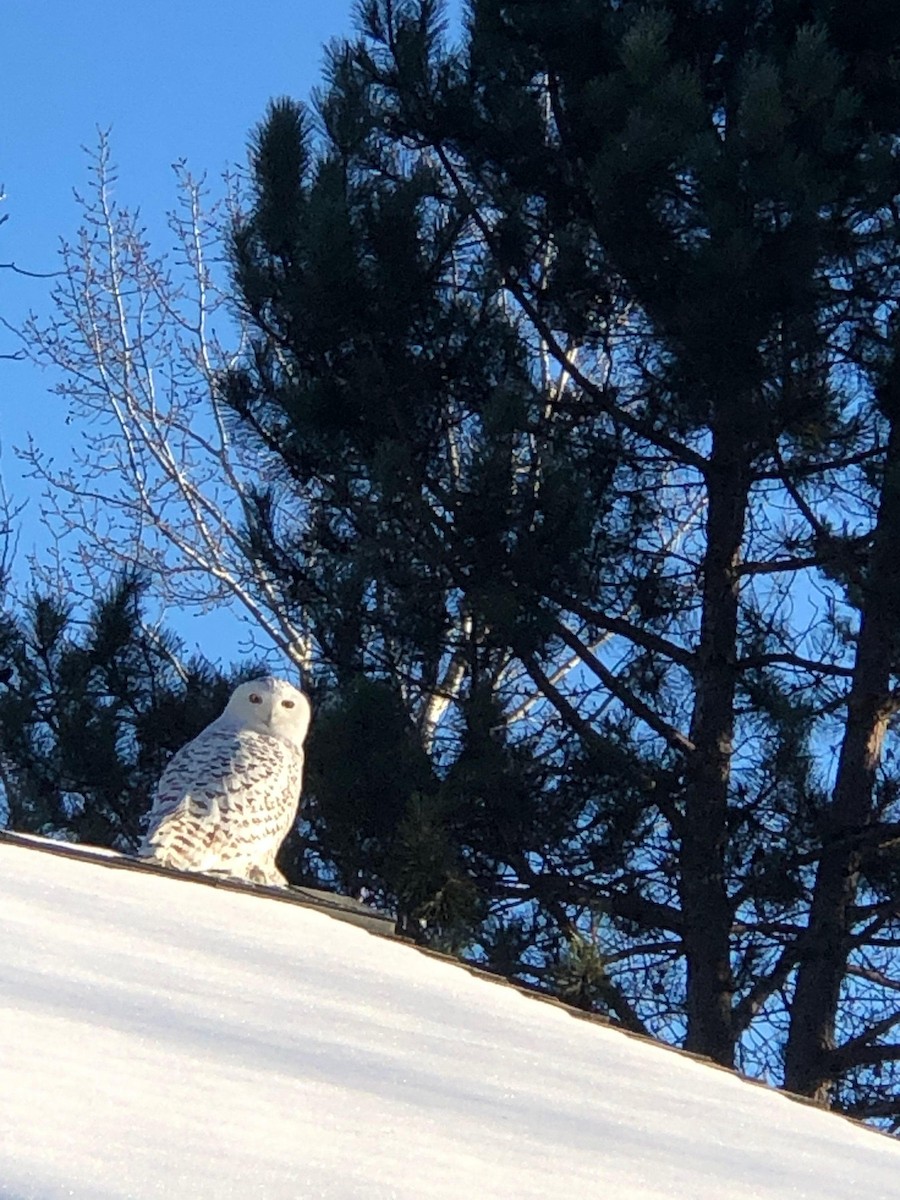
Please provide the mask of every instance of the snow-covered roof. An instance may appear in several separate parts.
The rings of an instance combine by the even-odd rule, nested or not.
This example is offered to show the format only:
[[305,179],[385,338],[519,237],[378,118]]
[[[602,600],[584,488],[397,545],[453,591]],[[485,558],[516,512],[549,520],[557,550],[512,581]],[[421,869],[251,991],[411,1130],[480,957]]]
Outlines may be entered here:
[[892,1200],[900,1194],[900,1143],[599,1023],[575,1020],[561,1007],[541,1003],[303,904],[280,904],[243,889],[201,887],[154,871],[106,870],[95,860],[31,853],[21,845],[0,840],[0,1195],[20,1200],[241,1197],[352,1200],[511,1199],[601,1195],[608,1200],[850,1200]]

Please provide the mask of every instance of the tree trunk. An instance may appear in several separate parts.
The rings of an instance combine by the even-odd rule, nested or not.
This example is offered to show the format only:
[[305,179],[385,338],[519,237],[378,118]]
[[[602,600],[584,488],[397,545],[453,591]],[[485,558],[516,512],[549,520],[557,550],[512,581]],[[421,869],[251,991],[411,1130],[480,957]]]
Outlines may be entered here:
[[725,883],[725,856],[727,841],[727,810],[734,728],[735,669],[740,558],[750,482],[747,450],[732,429],[715,428],[708,472],[707,544],[704,562],[703,603],[695,679],[695,697],[690,736],[696,749],[690,755],[685,778],[685,801],[681,851],[681,896],[687,976],[687,1048],[728,1066],[733,1064],[734,1042],[732,1015],[733,982],[730,959],[731,910]]
[[831,806],[796,983],[785,1060],[785,1088],[827,1104],[834,1081],[835,1026],[841,987],[848,961],[850,932],[847,914],[857,892],[861,852],[853,840],[873,818],[873,785],[888,721],[893,709],[889,688],[900,601],[900,556],[895,545],[900,525],[900,421],[894,420],[890,428],[881,501],[874,534],[871,565],[864,599],[845,730]]

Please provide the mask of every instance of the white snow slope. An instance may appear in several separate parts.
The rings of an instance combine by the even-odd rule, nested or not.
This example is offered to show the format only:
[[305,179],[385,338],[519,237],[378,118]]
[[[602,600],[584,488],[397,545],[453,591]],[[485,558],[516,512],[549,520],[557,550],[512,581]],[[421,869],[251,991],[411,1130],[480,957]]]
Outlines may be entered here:
[[606,1200],[896,1200],[900,1195],[900,1144],[666,1050],[588,1022],[316,912],[150,874],[121,871],[0,844],[0,1196],[39,1200],[137,1197],[374,1200],[602,1198]]

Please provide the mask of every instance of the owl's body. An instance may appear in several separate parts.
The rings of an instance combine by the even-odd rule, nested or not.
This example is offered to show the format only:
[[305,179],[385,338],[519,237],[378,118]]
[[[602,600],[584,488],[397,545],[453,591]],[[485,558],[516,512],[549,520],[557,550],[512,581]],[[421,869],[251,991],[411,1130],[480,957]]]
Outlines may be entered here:
[[310,707],[305,695],[281,680],[266,678],[240,685],[233,694],[224,713],[172,757],[159,782],[140,856],[173,868],[222,873],[264,883],[284,884],[285,880],[275,865],[275,855],[294,822],[301,787],[304,756],[302,749],[310,718]]

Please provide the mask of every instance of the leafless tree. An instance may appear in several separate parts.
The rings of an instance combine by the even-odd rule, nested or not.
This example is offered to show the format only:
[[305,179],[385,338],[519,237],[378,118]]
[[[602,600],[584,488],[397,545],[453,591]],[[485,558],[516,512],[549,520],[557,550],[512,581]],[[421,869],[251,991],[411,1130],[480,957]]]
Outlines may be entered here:
[[[70,461],[59,465],[34,436],[22,455],[34,476],[44,481],[43,516],[58,538],[56,565],[76,594],[95,595],[113,573],[126,569],[147,577],[162,604],[202,611],[226,604],[246,613],[261,645],[270,645],[301,670],[309,663],[309,646],[303,632],[273,603],[270,587],[248,557],[242,518],[247,496],[266,474],[266,463],[233,442],[217,390],[217,376],[241,344],[241,329],[225,302],[221,232],[238,200],[238,178],[226,178],[223,196],[211,202],[208,184],[180,163],[174,167],[177,203],[166,219],[172,247],[163,255],[153,250],[139,212],[120,205],[115,194],[117,178],[107,134],[101,134],[97,150],[90,154],[89,184],[77,197],[81,221],[75,240],[62,242],[60,279],[52,289],[53,315],[49,321],[32,314],[21,332],[29,358],[54,373],[53,391],[65,402],[66,422],[79,432]],[[294,521],[304,517],[293,496],[284,495]]]

